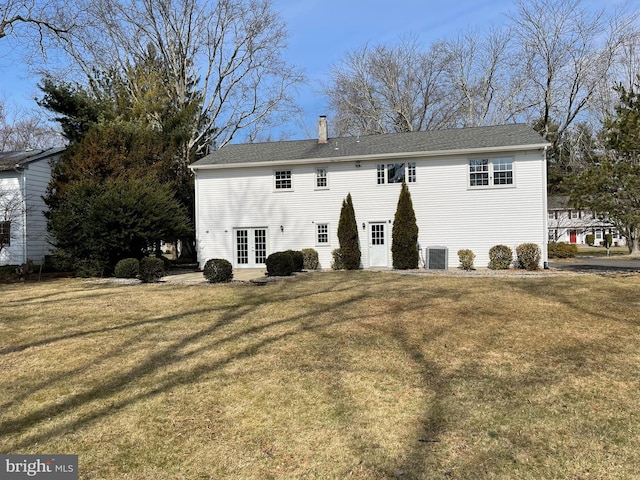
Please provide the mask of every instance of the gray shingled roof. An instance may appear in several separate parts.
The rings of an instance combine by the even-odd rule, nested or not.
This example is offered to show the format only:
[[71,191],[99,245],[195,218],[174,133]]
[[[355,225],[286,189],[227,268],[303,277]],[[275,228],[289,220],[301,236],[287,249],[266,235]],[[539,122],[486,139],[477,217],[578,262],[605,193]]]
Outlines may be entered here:
[[191,165],[195,167],[211,165],[320,159],[339,160],[341,156],[351,158],[361,156],[476,149],[497,147],[522,146],[539,147],[547,144],[539,134],[526,124],[512,124],[497,126],[453,129],[422,132],[414,132],[356,137],[330,138],[327,144],[319,144],[316,139],[308,140],[244,144],[230,144],[204,157]]
[[561,210],[565,209],[570,208],[569,196],[549,196],[547,202],[547,206],[549,210],[556,210],[560,209]]
[[21,167],[35,161],[55,155],[64,151],[66,148],[50,148],[52,149],[40,150],[17,151],[5,152],[0,152],[0,171],[10,171],[16,169],[16,167]]

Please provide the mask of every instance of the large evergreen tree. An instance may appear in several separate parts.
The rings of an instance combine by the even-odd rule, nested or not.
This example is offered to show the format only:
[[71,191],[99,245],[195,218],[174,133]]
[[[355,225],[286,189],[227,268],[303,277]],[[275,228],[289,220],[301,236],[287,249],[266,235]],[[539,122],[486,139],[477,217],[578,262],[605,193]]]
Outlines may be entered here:
[[117,262],[123,258],[134,257],[139,259],[152,252],[156,242],[160,240],[174,241],[190,230],[189,221],[185,211],[176,200],[167,185],[157,184],[153,178],[147,177],[136,178],[121,176],[101,180],[91,177],[71,183],[54,208],[48,212],[48,229],[54,238],[58,256],[66,261],[69,268],[87,275],[100,275],[111,274]]
[[338,227],[338,236],[344,268],[348,270],[355,270],[360,268],[361,255],[356,218],[351,195],[349,193],[343,202]]
[[615,110],[615,115],[606,121],[604,132],[606,155],[600,162],[594,164],[572,179],[571,200],[576,207],[591,210],[607,217],[628,241],[629,253],[640,257],[640,75],[634,87],[628,89],[620,85],[615,88],[621,99]]
[[418,268],[419,254],[417,245],[418,239],[418,228],[409,190],[405,182],[403,181],[394,220],[392,232],[392,261],[394,269],[413,269]]

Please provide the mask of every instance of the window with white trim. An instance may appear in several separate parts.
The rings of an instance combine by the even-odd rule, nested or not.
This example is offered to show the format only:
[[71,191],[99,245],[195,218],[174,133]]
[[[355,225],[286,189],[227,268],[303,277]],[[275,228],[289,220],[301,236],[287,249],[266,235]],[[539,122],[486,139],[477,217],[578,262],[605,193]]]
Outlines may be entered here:
[[469,159],[469,187],[475,187],[508,186],[514,184],[513,171],[513,159],[509,157],[503,157],[499,158]]
[[548,219],[552,220],[557,219],[556,215],[556,211],[552,210],[549,210],[548,213]]
[[326,168],[316,168],[316,189],[327,189],[328,187],[328,169]]
[[316,241],[318,245],[325,245],[329,244],[329,225],[326,223],[317,223],[316,226]]
[[274,172],[275,188],[277,190],[292,190],[292,174],[291,170],[280,170]]
[[10,230],[11,222],[9,221],[4,221],[0,222],[0,245],[6,247],[10,246]]
[[381,164],[377,164],[377,184],[394,183],[401,183],[406,180],[409,183],[415,183],[417,178],[416,171],[416,162],[409,162],[407,163]]

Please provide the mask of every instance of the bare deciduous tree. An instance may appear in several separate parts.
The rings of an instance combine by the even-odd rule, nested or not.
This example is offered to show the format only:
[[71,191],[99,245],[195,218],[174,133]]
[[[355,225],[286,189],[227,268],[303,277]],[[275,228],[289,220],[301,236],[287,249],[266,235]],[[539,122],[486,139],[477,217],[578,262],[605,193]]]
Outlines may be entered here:
[[540,0],[532,1],[518,0],[516,12],[511,14],[514,35],[519,45],[519,54],[524,72],[528,74],[530,102],[542,120],[542,135],[548,137],[551,122],[555,120],[558,124],[559,136],[575,121],[587,112],[594,98],[604,82],[610,82],[610,74],[637,18],[637,13],[616,11],[609,15],[604,9],[596,11],[589,10],[580,0]]
[[[64,47],[91,84],[95,79],[95,70],[107,72],[114,68],[122,72],[130,71],[130,66],[140,64],[152,48],[168,71],[169,89],[177,108],[198,102],[201,106],[187,148],[200,154],[207,144],[214,144],[219,148],[228,143],[241,131],[249,137],[278,123],[294,108],[290,92],[302,79],[301,74],[285,62],[281,56],[287,37],[284,23],[272,9],[270,0],[221,0],[214,2],[199,0],[97,0],[89,8],[93,23],[78,30],[72,42]],[[138,96],[141,90],[131,82],[130,93]]]
[[66,39],[69,34],[74,27],[77,16],[76,5],[71,5],[69,1],[53,0],[5,0],[0,7],[0,39],[10,36],[31,41],[34,37],[21,27],[35,27],[35,33],[42,53],[45,53],[45,38],[51,35],[59,40]]
[[469,31],[452,40],[443,41],[443,45],[446,52],[446,83],[445,90],[456,112],[457,124],[464,127],[501,124],[508,123],[521,117],[527,106],[523,96],[526,84],[520,69],[516,69],[510,29],[506,28],[492,28],[486,34],[475,31]]
[[40,116],[33,115],[21,110],[17,110],[13,112],[10,120],[6,113],[5,104],[0,101],[0,151],[22,151],[32,149],[45,149],[61,145],[64,143],[60,134]]
[[371,47],[367,45],[346,55],[345,59],[331,70],[329,84],[325,86],[325,92],[336,115],[336,128],[339,135],[374,134],[443,128],[451,124],[450,111],[442,106],[445,100],[441,79],[444,72],[444,58],[442,48],[437,44],[424,53],[414,38],[404,38],[395,46],[380,45]]

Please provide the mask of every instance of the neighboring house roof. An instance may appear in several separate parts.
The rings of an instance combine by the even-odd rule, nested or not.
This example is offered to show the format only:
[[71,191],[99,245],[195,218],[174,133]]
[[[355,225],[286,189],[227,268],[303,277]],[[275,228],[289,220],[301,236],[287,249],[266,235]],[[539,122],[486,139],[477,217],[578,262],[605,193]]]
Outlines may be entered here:
[[562,210],[571,208],[569,202],[569,196],[549,196],[547,202],[547,206],[549,210]]
[[388,157],[414,155],[432,155],[451,153],[483,152],[527,148],[542,148],[549,145],[536,131],[526,124],[512,124],[496,126],[452,129],[354,137],[329,138],[327,143],[319,143],[318,139],[264,143],[230,144],[206,156],[193,164],[191,168],[223,168],[227,166],[239,166],[243,164],[270,163],[290,163],[302,161],[344,161],[350,159],[373,157]]
[[6,152],[0,152],[0,171],[7,171],[18,170],[32,162],[55,155],[64,151],[66,148],[49,148],[51,149],[39,150],[16,151]]

